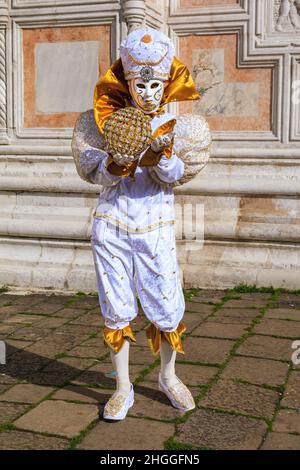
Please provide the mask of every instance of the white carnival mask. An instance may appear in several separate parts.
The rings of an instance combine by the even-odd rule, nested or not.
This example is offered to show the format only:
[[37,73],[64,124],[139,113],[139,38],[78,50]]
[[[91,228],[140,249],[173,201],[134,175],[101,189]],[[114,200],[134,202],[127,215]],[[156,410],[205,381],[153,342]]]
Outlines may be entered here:
[[129,85],[129,90],[132,98],[136,107],[142,111],[146,114],[150,114],[156,111],[159,107],[163,96],[164,90],[164,81],[154,78],[149,80],[145,80],[141,78],[133,78],[128,81]]

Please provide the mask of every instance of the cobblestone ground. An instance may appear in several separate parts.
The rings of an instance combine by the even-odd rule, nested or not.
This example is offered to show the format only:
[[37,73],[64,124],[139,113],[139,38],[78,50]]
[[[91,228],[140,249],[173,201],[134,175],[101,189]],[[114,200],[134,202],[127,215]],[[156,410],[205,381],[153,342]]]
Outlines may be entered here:
[[167,399],[156,387],[160,360],[153,357],[147,344],[145,332],[147,321],[141,312],[132,325],[138,342],[131,347],[131,379],[135,384],[135,402],[125,422],[111,423],[104,422],[101,417],[102,408],[115,386],[109,356],[101,337],[103,323],[96,295],[47,295],[41,294],[19,295],[11,291],[0,293],[0,339],[5,341],[7,352],[6,365],[0,365],[0,449],[210,449],[300,449],[300,367],[291,361],[293,340],[300,340],[300,295],[280,292],[240,294],[229,291],[198,291],[187,297],[185,320],[187,330],[184,340],[186,355],[178,355],[177,374],[190,388],[196,400],[197,408],[184,415],[171,406]]

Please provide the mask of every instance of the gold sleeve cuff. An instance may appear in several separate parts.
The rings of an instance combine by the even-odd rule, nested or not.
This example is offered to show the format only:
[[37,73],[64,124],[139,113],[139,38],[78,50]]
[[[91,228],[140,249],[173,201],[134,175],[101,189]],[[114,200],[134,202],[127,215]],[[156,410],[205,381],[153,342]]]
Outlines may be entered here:
[[113,158],[110,154],[109,156],[106,164],[106,168],[110,173],[114,175],[126,177],[129,176],[133,176],[135,172],[137,165],[138,161],[129,162],[126,166],[124,165],[118,165],[114,162]]
[[184,321],[180,321],[178,325],[177,329],[171,332],[165,332],[158,329],[155,325],[151,323],[147,328],[146,333],[151,350],[154,355],[158,354],[160,350],[161,341],[163,337],[171,346],[175,351],[180,353],[185,354],[181,338],[182,334],[187,330],[183,322]]
[[112,349],[117,353],[121,350],[125,340],[125,338],[129,338],[131,341],[136,342],[136,340],[133,333],[130,324],[122,329],[111,329],[107,327],[106,326],[103,330],[104,344]]
[[163,152],[155,152],[149,147],[143,156],[139,163],[139,166],[153,166],[157,164],[160,160],[163,154]]

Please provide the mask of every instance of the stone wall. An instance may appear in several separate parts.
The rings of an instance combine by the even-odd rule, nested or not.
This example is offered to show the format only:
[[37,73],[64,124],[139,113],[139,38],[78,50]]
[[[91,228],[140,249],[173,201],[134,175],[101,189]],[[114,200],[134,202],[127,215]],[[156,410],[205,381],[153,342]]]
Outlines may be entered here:
[[223,288],[242,283],[279,287],[300,288],[299,184],[300,174],[300,0],[288,4],[281,0],[133,0],[127,1],[59,0],[0,0],[0,284],[24,288],[41,287],[89,292],[97,289],[89,239],[93,211],[100,188],[83,182],[77,175],[71,154],[70,141],[77,115],[92,107],[92,90],[98,77],[118,55],[118,45],[127,32],[142,23],[164,30],[176,43],[177,55],[188,64],[203,98],[199,102],[171,105],[170,109],[176,113],[193,112],[205,115],[213,132],[214,143],[210,162],[194,180],[176,190],[176,207],[179,221],[190,210],[201,214],[203,240],[191,239],[184,231],[177,230],[178,254],[185,287]]

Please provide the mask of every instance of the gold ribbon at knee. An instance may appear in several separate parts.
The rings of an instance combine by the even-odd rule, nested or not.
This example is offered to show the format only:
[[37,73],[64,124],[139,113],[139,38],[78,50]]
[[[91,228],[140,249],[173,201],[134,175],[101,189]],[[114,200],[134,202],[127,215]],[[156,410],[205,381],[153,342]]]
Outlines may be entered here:
[[180,321],[175,331],[168,332],[162,331],[158,328],[152,323],[147,327],[146,332],[147,337],[149,342],[152,353],[155,355],[159,354],[162,337],[168,342],[175,351],[180,353],[185,354],[183,347],[181,336],[187,330],[183,322],[184,321]]
[[112,349],[117,353],[121,350],[125,340],[125,338],[129,338],[131,341],[136,342],[136,340],[133,333],[130,325],[127,326],[121,329],[111,329],[107,327],[106,326],[103,330],[104,344]]

